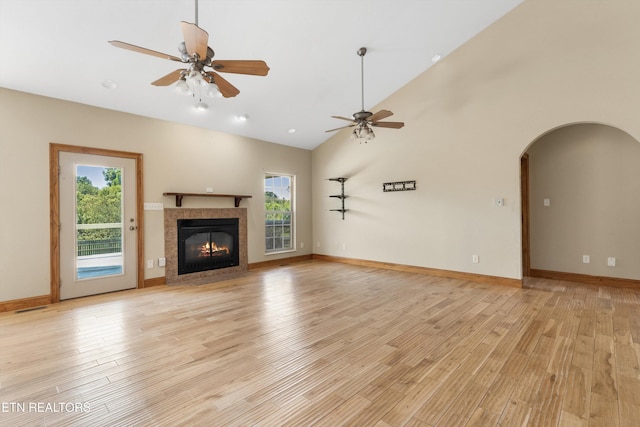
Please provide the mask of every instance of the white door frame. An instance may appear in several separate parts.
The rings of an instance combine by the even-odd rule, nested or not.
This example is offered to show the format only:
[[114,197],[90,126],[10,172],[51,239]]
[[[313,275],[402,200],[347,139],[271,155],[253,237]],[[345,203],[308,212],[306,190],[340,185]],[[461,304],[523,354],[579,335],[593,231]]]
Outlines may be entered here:
[[50,296],[52,304],[60,301],[60,225],[59,198],[59,152],[65,152],[127,158],[135,160],[136,176],[136,211],[138,231],[137,236],[137,288],[144,288],[144,246],[143,187],[143,174],[142,153],[137,153],[61,144],[50,143],[49,155],[50,165],[50,287]]

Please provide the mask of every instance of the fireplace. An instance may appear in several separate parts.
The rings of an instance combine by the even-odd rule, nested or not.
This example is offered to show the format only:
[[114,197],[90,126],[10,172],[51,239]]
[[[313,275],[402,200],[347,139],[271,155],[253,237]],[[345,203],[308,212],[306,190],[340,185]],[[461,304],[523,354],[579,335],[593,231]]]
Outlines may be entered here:
[[177,219],[178,243],[178,275],[231,267],[239,266],[239,223],[238,218],[213,218],[209,219]]
[[[247,208],[164,208],[164,237],[166,264],[165,269],[165,283],[170,284],[187,284],[194,285],[205,284],[238,277],[248,271]],[[189,249],[191,257],[190,273],[179,267],[179,251],[184,256],[187,252],[186,244],[182,249],[178,248],[187,242],[189,246],[196,241],[201,244],[196,245],[196,254],[193,248]],[[209,235],[198,237],[202,227],[213,230],[203,231],[214,234],[211,239]],[[188,228],[185,235],[179,234],[179,227],[184,224]],[[202,243],[201,240],[210,240]],[[205,254],[209,256],[199,256]]]

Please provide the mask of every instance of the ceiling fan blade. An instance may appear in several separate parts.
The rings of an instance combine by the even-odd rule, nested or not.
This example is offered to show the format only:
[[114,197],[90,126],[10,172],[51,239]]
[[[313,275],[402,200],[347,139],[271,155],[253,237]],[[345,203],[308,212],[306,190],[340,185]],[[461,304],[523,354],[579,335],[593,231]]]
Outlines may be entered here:
[[266,76],[270,69],[264,61],[260,60],[214,60],[211,65],[216,71],[221,72],[243,74],[251,75]]
[[371,122],[375,122],[391,116],[394,114],[390,111],[386,110],[380,110],[369,117],[367,120]]
[[404,122],[374,122],[376,123],[371,123],[371,126],[377,127],[388,128],[399,129],[403,127],[404,126]]
[[155,81],[151,83],[152,85],[159,86],[167,86],[172,84],[180,79],[182,73],[186,71],[186,69],[178,69]]
[[340,116],[330,116],[333,118],[344,120],[348,121],[353,122],[355,123],[355,119],[354,121],[353,119]]
[[212,71],[211,71],[206,73],[212,77],[220,92],[225,98],[233,97],[237,96],[240,92],[237,88],[230,83],[217,73]]
[[201,60],[204,60],[207,56],[208,33],[195,24],[181,21],[181,27],[186,48],[190,56],[192,56],[197,53]]
[[353,127],[357,125],[355,123],[350,125],[340,127],[338,128],[331,129],[329,130],[324,131],[326,132],[331,132],[346,128]]
[[179,62],[184,62],[180,58],[167,54],[155,51],[137,46],[127,43],[115,40],[113,40],[108,42],[116,47],[117,47],[136,52],[171,60]]

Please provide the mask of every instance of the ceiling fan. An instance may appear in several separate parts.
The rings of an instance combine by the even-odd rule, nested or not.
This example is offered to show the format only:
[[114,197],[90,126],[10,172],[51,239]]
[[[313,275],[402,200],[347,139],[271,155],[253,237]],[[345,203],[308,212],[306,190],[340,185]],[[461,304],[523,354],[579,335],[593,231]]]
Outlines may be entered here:
[[352,124],[325,131],[330,132],[350,127],[356,127],[352,135],[353,138],[367,141],[376,138],[371,127],[377,127],[399,129],[404,126],[404,122],[381,122],[380,120],[384,119],[393,115],[392,111],[383,110],[373,113],[364,110],[364,57],[368,48],[362,47],[356,52],[361,58],[361,88],[362,96],[361,111],[354,113],[352,119],[340,116],[330,116],[334,118],[348,121]]
[[208,89],[218,91],[225,98],[234,97],[241,92],[218,73],[230,73],[263,76],[268,74],[269,68],[263,60],[213,60],[214,52],[208,45],[208,33],[198,26],[198,0],[195,0],[195,24],[182,21],[181,26],[184,40],[179,46],[180,57],[167,54],[115,40],[109,41],[113,46],[186,64],[186,68],[178,69],[151,83],[156,86],[168,86],[176,82],[178,83],[176,87],[181,93],[192,95],[194,87],[209,85]]

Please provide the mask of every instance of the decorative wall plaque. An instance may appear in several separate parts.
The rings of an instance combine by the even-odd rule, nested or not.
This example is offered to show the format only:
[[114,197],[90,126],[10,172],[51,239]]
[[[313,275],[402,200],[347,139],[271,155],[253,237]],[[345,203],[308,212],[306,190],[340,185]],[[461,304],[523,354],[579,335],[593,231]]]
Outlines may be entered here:
[[383,183],[383,192],[405,191],[416,190],[416,180],[406,181],[395,182]]

